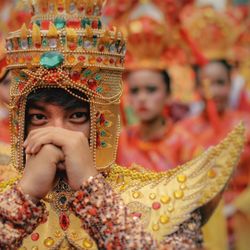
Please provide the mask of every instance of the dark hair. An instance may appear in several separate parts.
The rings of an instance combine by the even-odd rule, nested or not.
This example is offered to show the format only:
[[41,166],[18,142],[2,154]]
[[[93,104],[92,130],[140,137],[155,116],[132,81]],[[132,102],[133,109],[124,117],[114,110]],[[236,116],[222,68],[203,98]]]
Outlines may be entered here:
[[[90,107],[89,103],[77,98],[65,90],[61,88],[41,88],[34,90],[28,95],[26,104],[25,115],[25,127],[27,130],[28,121],[28,117],[27,115],[30,108],[34,106],[38,102],[42,102],[55,105],[60,106],[66,109],[68,108],[75,107],[87,107],[88,111],[89,114],[90,112]],[[71,89],[70,91],[78,96],[86,97],[83,93],[75,89]],[[26,136],[26,132],[25,130],[25,134]]]
[[166,86],[166,90],[168,94],[171,94],[172,90],[171,89],[171,79],[169,74],[168,74],[167,70],[162,70],[158,72],[162,75],[162,77]]
[[[220,64],[226,69],[229,79],[231,78],[231,74],[232,66],[227,60],[223,59],[217,59],[213,60],[210,60],[209,63],[218,63]],[[199,77],[200,70],[202,69],[202,66],[198,65],[193,65],[192,67],[195,74],[195,86],[198,87],[199,87],[201,83]]]

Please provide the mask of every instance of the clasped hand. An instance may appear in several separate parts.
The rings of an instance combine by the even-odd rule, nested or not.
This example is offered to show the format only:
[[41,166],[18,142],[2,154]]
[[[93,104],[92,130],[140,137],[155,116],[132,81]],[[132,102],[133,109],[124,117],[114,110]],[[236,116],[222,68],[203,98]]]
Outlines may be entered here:
[[83,182],[87,180],[91,176],[95,176],[97,172],[94,166],[92,155],[89,146],[88,140],[84,134],[80,132],[72,131],[56,127],[47,127],[33,130],[30,132],[24,143],[25,152],[27,157],[24,172],[19,184],[23,192],[30,195],[35,200],[43,198],[52,189],[56,179],[56,174],[59,169],[64,170],[66,173],[68,183],[73,190],[78,190],[81,186]]

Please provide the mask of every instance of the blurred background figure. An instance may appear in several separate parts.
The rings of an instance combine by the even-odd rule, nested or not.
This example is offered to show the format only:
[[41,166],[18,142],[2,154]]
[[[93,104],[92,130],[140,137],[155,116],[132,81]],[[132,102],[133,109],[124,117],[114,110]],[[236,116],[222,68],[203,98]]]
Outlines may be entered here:
[[[229,100],[232,100],[232,93],[240,103],[241,93],[244,89],[244,85],[234,77],[232,73],[234,58],[234,46],[239,36],[239,31],[234,20],[224,13],[216,11],[210,7],[207,8],[195,9],[192,14],[185,18],[183,22],[200,49],[207,60],[202,64],[194,66],[195,80],[196,78],[195,88],[200,98],[201,103],[203,104],[200,113],[181,122],[179,126],[186,129],[195,139],[198,145],[205,149],[221,140],[238,122],[243,121],[246,127],[246,145],[234,177],[229,187],[224,196],[226,205],[225,212],[240,194],[243,191],[247,188],[250,182],[250,118],[249,113],[242,112],[239,105],[235,105],[233,110]],[[235,238],[234,217],[228,219],[229,241],[229,245],[234,247],[238,244]],[[240,91],[235,91],[237,87]]]
[[[188,160],[193,156],[195,147],[191,139],[185,131],[174,128],[174,123],[170,116],[171,96],[172,83],[167,68],[173,63],[178,61],[178,53],[181,47],[181,40],[176,30],[170,28],[166,22],[153,19],[153,17],[146,16],[142,16],[130,21],[127,26],[128,40],[128,48],[126,66],[127,71],[124,78],[127,89],[127,98],[130,105],[138,119],[138,123],[133,126],[129,126],[124,128],[121,134],[118,149],[117,163],[129,167],[133,164],[141,165],[153,171],[164,171],[177,166],[182,163]],[[176,51],[176,57],[169,56]]]

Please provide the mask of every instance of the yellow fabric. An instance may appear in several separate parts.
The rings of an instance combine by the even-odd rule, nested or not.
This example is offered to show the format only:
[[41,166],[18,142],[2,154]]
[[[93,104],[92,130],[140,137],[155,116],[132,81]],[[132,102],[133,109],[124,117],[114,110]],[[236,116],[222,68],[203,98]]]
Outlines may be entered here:
[[226,220],[223,214],[223,209],[224,205],[223,201],[221,201],[214,213],[209,220],[204,226],[202,229],[204,240],[204,245],[207,250],[226,250],[228,249],[227,228]]
[[236,200],[234,203],[235,206],[238,211],[234,216],[234,229],[236,246],[235,249],[238,250],[249,250],[250,246],[250,187],[248,187]]

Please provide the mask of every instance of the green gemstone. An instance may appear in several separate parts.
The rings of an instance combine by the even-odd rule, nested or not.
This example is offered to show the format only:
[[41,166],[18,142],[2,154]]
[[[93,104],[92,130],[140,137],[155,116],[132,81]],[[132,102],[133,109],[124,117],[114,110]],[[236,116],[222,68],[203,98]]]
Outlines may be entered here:
[[41,24],[41,21],[40,20],[36,20],[35,22],[40,28]]
[[95,76],[95,78],[97,81],[101,80],[102,76],[98,74]]
[[30,37],[28,37],[28,44],[31,48],[32,44],[32,38]]
[[45,47],[49,46],[48,45],[48,40],[45,38],[43,38],[42,42],[42,46]]
[[43,54],[40,59],[40,65],[46,68],[51,69],[55,68],[59,66],[63,63],[64,59],[64,56],[61,54],[57,52],[47,52]]
[[107,147],[107,143],[103,141],[102,143],[101,141],[101,145],[103,148]]
[[66,43],[66,37],[62,37],[61,40],[64,46]]
[[87,69],[87,70],[84,71],[84,76],[87,77],[92,74],[92,71]]
[[65,27],[66,26],[66,22],[64,18],[57,17],[54,22],[55,25],[57,29],[61,29]]
[[102,29],[102,24],[101,20],[98,20],[98,29]]
[[78,40],[78,46],[81,47],[83,46],[83,40],[81,36]]
[[102,93],[103,92],[103,88],[101,87],[99,87],[95,90],[99,93]]
[[101,131],[101,136],[106,136],[106,132],[105,131]]
[[90,26],[90,20],[87,18],[85,18],[81,20],[81,26],[84,28],[86,28],[87,25]]

